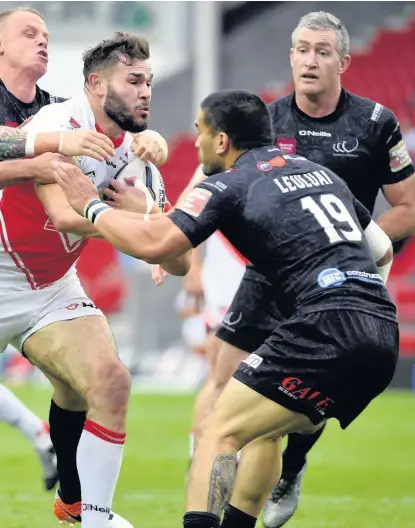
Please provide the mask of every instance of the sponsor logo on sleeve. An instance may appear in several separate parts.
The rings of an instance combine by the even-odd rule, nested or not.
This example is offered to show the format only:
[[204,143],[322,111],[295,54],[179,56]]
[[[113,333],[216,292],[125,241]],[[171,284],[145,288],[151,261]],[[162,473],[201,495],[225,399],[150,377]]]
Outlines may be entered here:
[[410,155],[403,140],[401,140],[394,146],[389,150],[390,168],[392,172],[398,172],[411,164],[412,162]]
[[206,189],[200,188],[195,188],[184,198],[183,202],[179,204],[177,208],[190,215],[194,217],[199,217],[207,205],[212,195],[212,192]]

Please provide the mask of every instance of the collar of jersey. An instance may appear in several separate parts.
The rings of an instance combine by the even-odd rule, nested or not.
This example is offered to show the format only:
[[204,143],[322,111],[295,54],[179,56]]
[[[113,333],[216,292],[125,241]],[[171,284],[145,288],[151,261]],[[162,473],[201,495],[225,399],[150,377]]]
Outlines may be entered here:
[[[123,132],[119,137],[115,138],[110,137],[110,138],[113,143],[114,148],[119,148],[123,142],[125,137],[125,132]],[[96,131],[104,134],[104,133],[101,128],[96,122],[95,125]]]
[[296,103],[295,98],[295,92],[292,93],[292,102],[291,100],[292,107],[296,112],[307,120],[315,122],[324,123],[331,122],[337,119],[338,116],[342,111],[346,103],[347,97],[347,93],[344,88],[342,88],[339,100],[335,110],[330,114],[326,116],[320,117],[314,117],[310,116],[299,109]]
[[275,156],[279,154],[282,155],[281,151],[277,150],[273,144],[264,145],[250,149],[244,152],[237,158],[235,162],[231,168],[236,169],[245,163],[247,157],[254,156],[261,149],[263,149],[264,155],[268,154],[270,149],[274,150],[273,155]]

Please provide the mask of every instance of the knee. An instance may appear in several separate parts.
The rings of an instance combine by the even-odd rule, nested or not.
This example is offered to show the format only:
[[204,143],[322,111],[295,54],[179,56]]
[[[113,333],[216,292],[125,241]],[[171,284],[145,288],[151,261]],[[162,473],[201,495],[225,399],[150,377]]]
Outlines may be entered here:
[[87,399],[89,408],[94,408],[105,407],[106,411],[117,415],[126,414],[131,385],[131,380],[129,372],[125,367],[116,357],[103,361],[101,360],[100,364],[96,366],[95,372],[87,392]]

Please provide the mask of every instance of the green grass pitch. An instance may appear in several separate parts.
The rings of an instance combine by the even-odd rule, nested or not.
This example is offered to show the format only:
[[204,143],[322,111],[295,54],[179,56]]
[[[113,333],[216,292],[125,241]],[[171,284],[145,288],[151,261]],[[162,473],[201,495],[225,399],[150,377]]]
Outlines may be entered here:
[[[331,423],[310,456],[299,511],[286,528],[415,528],[415,394],[408,391],[396,392],[390,391],[381,397],[344,433],[336,423]],[[133,395],[129,413],[128,436],[123,467],[114,505],[114,510],[129,519],[136,528],[180,528],[184,505],[184,478],[187,467],[189,425],[193,398],[189,396],[153,395]],[[0,526],[6,528],[46,528],[58,526],[51,514],[53,495],[42,491],[39,465],[29,443],[19,432],[4,424],[0,424]],[[31,408],[41,416],[47,417],[50,392],[29,387],[12,389]]]

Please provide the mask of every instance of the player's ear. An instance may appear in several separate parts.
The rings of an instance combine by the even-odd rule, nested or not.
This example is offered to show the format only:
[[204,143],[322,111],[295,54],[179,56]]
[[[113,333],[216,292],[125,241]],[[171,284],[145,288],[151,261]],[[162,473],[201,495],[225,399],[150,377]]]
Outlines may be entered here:
[[217,144],[216,153],[220,155],[221,154],[225,154],[229,148],[230,144],[229,140],[229,136],[225,133],[223,132],[219,132],[217,136]]
[[342,58],[340,63],[339,74],[342,74],[346,72],[350,65],[351,61],[351,56],[347,54]]
[[4,48],[3,41],[4,40],[0,39],[0,55],[3,55],[4,53]]
[[106,84],[104,78],[101,74],[97,73],[91,73],[88,77],[88,84],[90,88],[96,95],[101,96],[105,96],[106,92]]

